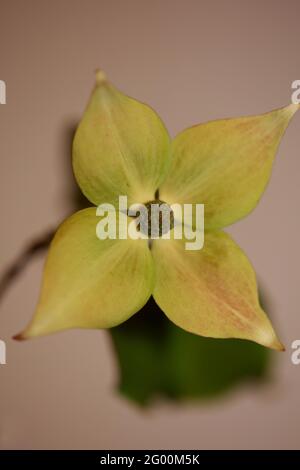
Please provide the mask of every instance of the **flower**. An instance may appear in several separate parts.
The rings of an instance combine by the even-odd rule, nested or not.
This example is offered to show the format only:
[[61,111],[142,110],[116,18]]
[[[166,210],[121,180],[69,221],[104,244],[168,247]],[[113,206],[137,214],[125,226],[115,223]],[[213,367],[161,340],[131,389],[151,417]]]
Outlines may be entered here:
[[91,207],[77,212],[61,224],[51,244],[45,267],[41,292],[35,315],[27,328],[16,339],[25,339],[72,328],[109,328],[120,324],[140,310],[151,295],[170,320],[186,331],[207,337],[248,339],[277,350],[284,350],[259,302],[255,273],[247,257],[223,228],[246,216],[257,204],[269,180],[275,153],[289,121],[300,105],[293,104],[262,115],[213,121],[195,126],[181,132],[172,142],[162,121],[150,107],[124,95],[108,82],[103,72],[98,71],[95,88],[74,139],[73,150],[73,168],[76,179],[83,193],[94,204],[108,203],[116,205],[120,194],[128,197],[129,203],[147,203],[156,199],[170,204],[203,203],[205,207],[205,242],[201,251],[186,251],[182,240],[160,238],[152,241],[151,247],[146,239],[98,239],[95,230],[98,220],[95,209]]

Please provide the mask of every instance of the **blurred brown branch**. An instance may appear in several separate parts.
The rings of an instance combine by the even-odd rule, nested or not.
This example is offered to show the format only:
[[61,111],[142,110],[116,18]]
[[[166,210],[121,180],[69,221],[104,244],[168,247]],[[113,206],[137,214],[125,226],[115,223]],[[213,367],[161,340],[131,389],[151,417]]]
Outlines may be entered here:
[[55,229],[51,229],[31,241],[25,248],[17,257],[4,271],[2,275],[0,275],[0,301],[2,300],[7,290],[10,286],[16,279],[24,270],[28,264],[32,259],[34,257],[45,251],[48,247],[55,233]]

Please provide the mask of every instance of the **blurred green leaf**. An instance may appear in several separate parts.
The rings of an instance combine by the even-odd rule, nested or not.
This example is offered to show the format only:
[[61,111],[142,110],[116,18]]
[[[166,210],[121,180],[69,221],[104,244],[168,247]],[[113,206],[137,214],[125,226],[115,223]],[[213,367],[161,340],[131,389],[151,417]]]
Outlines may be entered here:
[[265,348],[249,341],[235,340],[219,340],[197,336],[186,332],[172,324],[151,298],[144,308],[124,324],[110,330],[113,340],[118,359],[120,374],[119,391],[127,397],[142,405],[147,405],[154,399],[160,397],[167,397],[175,400],[192,399],[207,399],[221,394],[236,385],[245,381],[262,379],[266,376],[269,366],[270,352]]

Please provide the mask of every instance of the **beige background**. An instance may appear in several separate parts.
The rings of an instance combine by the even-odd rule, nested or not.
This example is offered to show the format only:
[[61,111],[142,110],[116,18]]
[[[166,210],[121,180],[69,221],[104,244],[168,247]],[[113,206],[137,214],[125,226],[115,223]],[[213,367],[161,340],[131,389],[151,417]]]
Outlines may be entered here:
[[[56,223],[70,211],[64,197],[69,188],[64,167],[66,158],[65,131],[81,115],[93,83],[95,67],[103,68],[114,83],[129,94],[149,103],[159,112],[173,135],[186,126],[210,119],[263,112],[290,102],[291,82],[300,78],[299,18],[300,4],[298,0],[205,1],[85,0],[28,1],[0,0],[0,78],[7,82],[7,105],[0,107],[0,138],[1,270],[19,253],[26,241]],[[257,211],[230,230],[252,260],[271,299],[275,323],[288,350],[279,356],[273,383],[259,389],[243,387],[221,400],[207,404],[178,406],[160,403],[147,411],[142,411],[113,392],[117,375],[107,333],[94,331],[74,331],[24,343],[17,343],[10,339],[30,319],[37,297],[43,260],[37,258],[11,288],[0,306],[0,338],[7,342],[7,366],[0,366],[0,448],[299,448],[300,412],[300,367],[290,364],[291,342],[300,337],[299,275],[300,115],[291,124],[280,148],[271,183]]]

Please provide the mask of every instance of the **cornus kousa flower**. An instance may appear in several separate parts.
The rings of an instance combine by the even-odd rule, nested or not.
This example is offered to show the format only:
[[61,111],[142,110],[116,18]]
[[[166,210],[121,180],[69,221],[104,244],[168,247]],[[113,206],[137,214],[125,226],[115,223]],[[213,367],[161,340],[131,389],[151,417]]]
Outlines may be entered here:
[[[79,211],[62,223],[53,239],[46,263],[40,297],[34,319],[17,339],[25,339],[72,328],[111,328],[125,321],[141,309],[151,295],[170,320],[183,329],[206,337],[247,339],[277,350],[284,349],[277,337],[267,316],[259,304],[255,273],[245,254],[223,229],[249,214],[257,204],[269,180],[275,154],[280,141],[291,118],[300,106],[295,104],[262,115],[214,121],[194,126],[182,132],[171,140],[163,123],[150,107],[124,95],[108,82],[102,72],[98,72],[96,85],[82,120],[76,132],[73,148],[73,166],[76,179],[83,193],[96,206],[105,203],[117,207],[120,194],[127,196],[128,204],[142,203],[147,208],[154,202],[165,203],[171,208],[173,204],[204,204],[205,214],[204,247],[200,250],[185,250],[185,239],[157,237],[150,242],[144,238],[121,237],[101,239],[95,234],[99,219],[95,207]],[[132,217],[125,215],[126,220],[133,221]],[[171,223],[170,232],[175,230]]]

